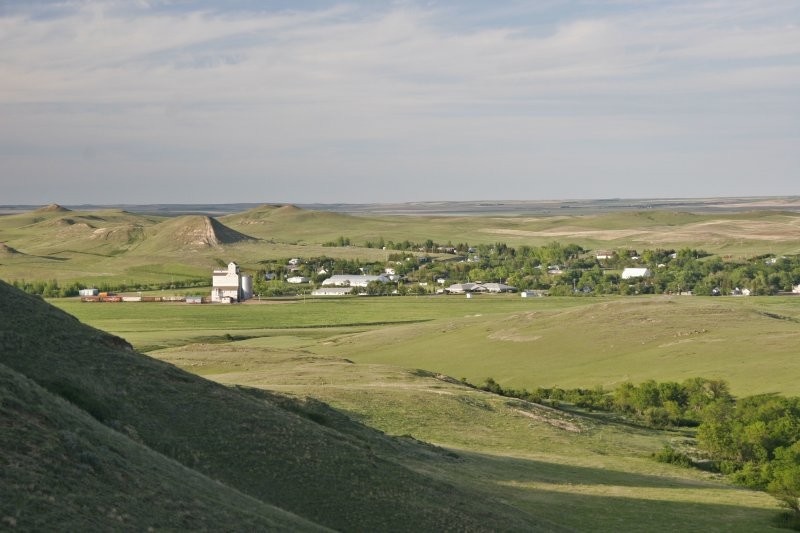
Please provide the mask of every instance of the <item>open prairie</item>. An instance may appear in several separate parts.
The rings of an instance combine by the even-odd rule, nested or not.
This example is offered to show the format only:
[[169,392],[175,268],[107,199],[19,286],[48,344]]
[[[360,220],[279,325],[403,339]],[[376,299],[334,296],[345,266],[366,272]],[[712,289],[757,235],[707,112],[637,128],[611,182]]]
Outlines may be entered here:
[[[635,361],[626,351],[618,358],[578,353],[558,325],[571,320],[573,329],[608,339],[620,335],[623,325],[606,332],[615,322],[630,321],[635,331],[613,342],[632,343],[632,352],[647,335],[677,340],[703,334],[723,338],[742,324],[701,318],[713,311],[729,313],[736,321],[785,310],[786,301],[769,306],[761,299],[742,304],[740,298],[722,310],[712,298],[641,299],[543,298],[527,301],[518,298],[485,296],[470,300],[456,297],[314,299],[222,306],[88,304],[58,299],[53,303],[91,324],[132,340],[137,348],[150,350],[149,355],[219,383],[277,391],[324,401],[355,419],[390,435],[407,436],[447,448],[461,458],[454,464],[416,465],[443,481],[499,498],[530,515],[577,531],[665,531],[701,529],[711,531],[768,531],[777,506],[766,494],[731,487],[720,476],[654,462],[650,456],[667,444],[680,447],[692,436],[685,431],[654,431],[557,410],[472,389],[452,378],[464,375],[476,381],[491,375],[502,382],[515,375],[532,385],[569,374],[576,384],[602,369],[619,379],[697,375],[691,364],[680,366],[681,358],[666,358],[656,350],[662,339],[648,339],[653,350]],[[785,352],[767,353],[762,345],[758,358],[764,371],[762,385],[773,379],[791,389],[778,366],[785,360]],[[539,362],[529,345],[550,337],[561,338],[560,356]],[[709,356],[723,371],[714,374],[734,379],[737,375],[722,349]],[[644,328],[657,315],[662,315],[658,327]],[[733,381],[736,393],[747,382]],[[539,372],[517,372],[520,366]],[[790,327],[782,335],[798,335]],[[740,361],[740,351],[729,361]]]
[[[118,209],[94,211],[72,211],[57,205],[0,217],[0,278],[7,280],[43,280],[76,281],[91,285],[106,282],[126,284],[191,280],[207,277],[210,269],[234,259],[245,269],[257,269],[262,261],[283,258],[324,256],[372,261],[385,260],[389,252],[364,246],[367,241],[426,241],[478,244],[504,242],[511,246],[539,246],[555,241],[565,244],[577,244],[588,250],[623,248],[698,248],[724,257],[743,258],[766,254],[800,254],[800,215],[795,211],[762,211],[707,213],[649,210],[610,212],[582,215],[382,215],[368,214],[357,216],[338,212],[305,210],[292,206],[265,206],[213,218],[198,214],[173,217],[137,214]],[[324,246],[342,236],[350,240],[350,247]]]
[[90,304],[72,300],[53,300],[54,304],[92,325],[129,339],[137,349],[146,351],[185,344],[242,340],[268,348],[300,350],[318,355],[346,358],[356,362],[384,364],[442,373],[477,383],[491,376],[501,384],[518,388],[615,386],[624,381],[640,382],[648,379],[681,381],[696,376],[729,380],[735,395],[765,393],[800,394],[800,362],[796,359],[800,336],[800,303],[796,297],[721,298],[679,296],[521,299],[517,296],[485,295],[470,299],[452,296],[272,300],[236,306],[190,306],[179,304]]

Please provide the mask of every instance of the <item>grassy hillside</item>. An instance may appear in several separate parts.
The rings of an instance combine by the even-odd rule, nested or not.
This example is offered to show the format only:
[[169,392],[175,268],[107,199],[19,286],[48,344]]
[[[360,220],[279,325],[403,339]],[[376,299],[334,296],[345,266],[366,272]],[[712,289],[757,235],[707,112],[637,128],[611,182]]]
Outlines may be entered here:
[[459,461],[440,463],[433,472],[429,463],[417,467],[459,486],[485,491],[488,497],[498,497],[525,512],[580,531],[769,531],[776,504],[766,494],[732,488],[711,474],[659,464],[648,457],[668,442],[681,447],[688,437],[682,432],[656,432],[609,423],[601,418],[580,417],[525,402],[499,397],[467,387],[441,374],[381,364],[354,363],[346,358],[316,355],[289,345],[275,346],[275,339],[251,339],[222,345],[194,344],[157,352],[153,355],[222,383],[247,385],[317,397],[392,435],[406,435],[456,450]]
[[324,529],[296,516],[247,496],[149,449],[140,443],[130,427],[121,432],[105,426],[82,410],[0,363],[0,529],[26,531],[153,530],[225,530],[236,524],[236,529],[317,531]]
[[[423,473],[458,459],[446,452],[390,438],[355,423],[319,403],[299,401],[264,391],[227,388],[133,352],[124,340],[81,325],[76,319],[0,282],[0,363],[35,382],[50,393],[68,400],[101,423],[198,472],[257,499],[334,529],[359,530],[407,529],[416,530],[468,529],[559,530],[557,526],[508,506],[498,500]],[[402,461],[413,461],[414,470],[403,465]]]
[[[309,349],[327,346],[350,327],[272,330],[272,335],[223,344],[190,344],[155,353],[159,358],[233,387],[219,386],[128,350],[124,341],[82,326],[73,318],[0,284],[2,363],[37,382],[48,393],[66,398],[117,433],[249,496],[335,529],[419,529],[630,531],[768,531],[777,506],[766,494],[735,489],[709,474],[656,463],[648,457],[667,442],[680,446],[687,434],[643,430],[572,415],[471,389],[442,375],[381,364],[360,364],[346,358],[314,354]],[[271,313],[290,312],[296,320],[310,312],[309,325],[323,321],[335,302],[319,302],[319,310],[312,312],[313,304],[202,307],[201,311],[245,313],[269,308]],[[162,310],[150,325],[178,324],[187,306],[123,306],[83,304],[75,307],[97,313],[136,308],[143,321],[147,308]],[[475,319],[474,304],[481,301],[420,299],[418,310],[432,301],[438,314],[450,313],[440,324]],[[376,322],[375,302],[398,305],[391,311],[403,319],[399,303],[414,299],[347,299],[363,303],[357,317],[371,314]],[[508,320],[509,306],[520,306],[520,299],[497,299],[497,312],[484,315],[488,320]],[[541,302],[552,313],[570,312],[547,299]],[[301,401],[269,390],[311,397]],[[417,440],[432,442],[446,449],[423,445]],[[355,423],[355,418],[386,433]],[[383,328],[374,324],[355,328]],[[330,402],[339,412],[318,401]]]
[[142,251],[149,251],[153,253],[166,253],[172,251],[195,251],[213,248],[218,249],[226,245],[231,245],[255,240],[254,238],[229,228],[217,220],[206,216],[190,215],[177,217],[163,222],[149,229],[148,234],[141,245]]

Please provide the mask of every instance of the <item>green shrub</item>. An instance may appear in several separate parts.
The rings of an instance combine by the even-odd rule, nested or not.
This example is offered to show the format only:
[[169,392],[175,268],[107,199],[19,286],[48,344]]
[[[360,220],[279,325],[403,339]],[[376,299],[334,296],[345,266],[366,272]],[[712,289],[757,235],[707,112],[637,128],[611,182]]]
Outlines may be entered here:
[[693,462],[691,458],[685,454],[677,451],[667,444],[660,451],[653,454],[655,460],[659,462],[677,465],[684,467],[693,467]]

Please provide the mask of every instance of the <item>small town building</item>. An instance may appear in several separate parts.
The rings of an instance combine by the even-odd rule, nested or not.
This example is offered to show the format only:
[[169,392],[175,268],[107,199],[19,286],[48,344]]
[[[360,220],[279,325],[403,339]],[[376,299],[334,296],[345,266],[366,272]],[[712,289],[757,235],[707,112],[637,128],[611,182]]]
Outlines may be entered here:
[[500,283],[486,283],[482,286],[490,293],[497,293],[516,292],[518,288]]
[[214,269],[212,275],[212,284],[211,301],[217,303],[230,303],[242,301],[251,298],[253,294],[252,287],[252,276],[241,274],[239,267],[235,262],[230,262],[226,269]]
[[334,275],[326,279],[322,283],[322,287],[332,286],[365,287],[371,282],[376,281],[383,283],[389,283],[389,278],[383,275],[355,275],[345,274],[343,275]]
[[525,290],[527,291],[522,291],[520,294],[521,297],[526,298],[538,297],[542,297],[546,295],[546,291],[542,290]]
[[286,282],[292,284],[299,284],[308,283],[310,282],[310,278],[303,276],[293,276],[286,279]]
[[80,289],[79,292],[79,296],[83,297],[94,296],[98,296],[99,294],[99,289],[93,288],[89,288],[85,289]]
[[621,279],[647,278],[651,276],[651,271],[647,268],[629,268],[624,269],[621,275]]
[[342,296],[347,295],[352,293],[354,287],[336,287],[331,286],[327,287],[322,287],[314,290],[311,293],[312,296]]

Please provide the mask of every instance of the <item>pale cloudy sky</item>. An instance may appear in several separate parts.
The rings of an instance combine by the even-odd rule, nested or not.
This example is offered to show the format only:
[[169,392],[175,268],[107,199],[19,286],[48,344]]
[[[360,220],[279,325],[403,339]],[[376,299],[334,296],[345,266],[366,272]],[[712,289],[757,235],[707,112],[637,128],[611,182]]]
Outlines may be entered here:
[[100,1],[0,1],[0,204],[28,203],[371,202],[467,200],[800,195],[800,4],[797,0],[651,1],[404,1],[400,2]]

